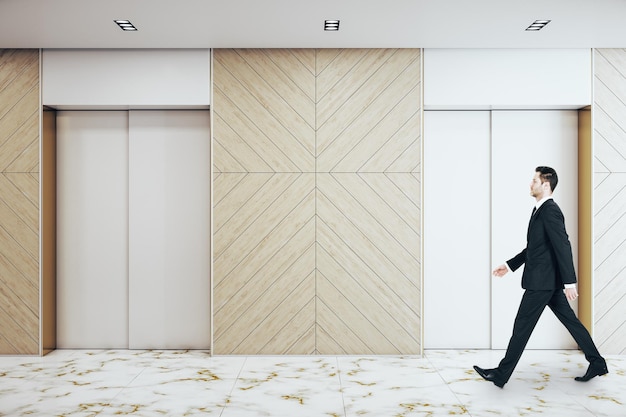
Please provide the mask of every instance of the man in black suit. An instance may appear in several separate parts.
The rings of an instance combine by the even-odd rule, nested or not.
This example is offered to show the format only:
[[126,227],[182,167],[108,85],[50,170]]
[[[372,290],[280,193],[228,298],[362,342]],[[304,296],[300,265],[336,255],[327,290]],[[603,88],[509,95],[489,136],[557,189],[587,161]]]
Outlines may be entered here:
[[490,381],[501,388],[508,382],[544,309],[547,305],[571,334],[590,364],[584,376],[574,379],[584,382],[608,372],[606,361],[599,353],[589,333],[576,316],[568,302],[577,299],[576,280],[570,242],[565,228],[564,217],[559,207],[551,198],[558,181],[557,174],[553,168],[540,166],[536,168],[535,174],[530,185],[530,194],[537,200],[528,228],[526,248],[517,255],[493,271],[493,275],[503,277],[509,270],[514,271],[525,263],[522,279],[522,286],[525,290],[514,324],[513,331],[505,356],[496,368],[486,369],[474,366],[475,370],[486,380]]

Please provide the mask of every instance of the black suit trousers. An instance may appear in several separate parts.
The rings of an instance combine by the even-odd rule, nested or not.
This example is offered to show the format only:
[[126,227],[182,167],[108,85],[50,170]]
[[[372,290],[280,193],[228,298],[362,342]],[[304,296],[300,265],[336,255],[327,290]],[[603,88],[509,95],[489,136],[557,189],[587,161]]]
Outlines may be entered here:
[[506,383],[510,378],[537,323],[546,306],[550,307],[558,319],[567,329],[585,355],[586,359],[591,363],[598,361],[604,361],[587,330],[576,316],[569,304],[562,289],[554,290],[525,290],[514,324],[513,331],[505,356],[499,364],[498,369],[502,381]]

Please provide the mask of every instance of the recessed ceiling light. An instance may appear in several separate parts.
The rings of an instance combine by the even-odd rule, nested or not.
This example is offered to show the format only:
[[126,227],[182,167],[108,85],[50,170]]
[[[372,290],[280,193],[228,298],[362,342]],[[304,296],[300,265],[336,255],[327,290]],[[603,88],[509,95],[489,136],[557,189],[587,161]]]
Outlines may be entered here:
[[551,22],[551,20],[535,20],[531,25],[526,28],[526,31],[537,31],[543,29],[547,24]]
[[324,26],[324,30],[327,31],[338,31],[340,22],[339,20],[325,20]]
[[137,31],[137,28],[128,20],[114,20],[114,21],[122,30],[127,31]]

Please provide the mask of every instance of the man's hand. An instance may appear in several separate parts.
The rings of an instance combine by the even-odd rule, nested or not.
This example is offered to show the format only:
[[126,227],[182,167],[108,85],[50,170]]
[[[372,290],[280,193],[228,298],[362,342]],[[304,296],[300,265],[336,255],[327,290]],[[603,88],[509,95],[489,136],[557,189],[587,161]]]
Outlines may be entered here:
[[565,290],[565,294],[568,301],[572,301],[576,299],[578,296],[577,290],[574,286],[574,288],[566,288]]
[[509,269],[508,268],[504,263],[493,270],[493,275],[497,277],[501,277],[508,273]]

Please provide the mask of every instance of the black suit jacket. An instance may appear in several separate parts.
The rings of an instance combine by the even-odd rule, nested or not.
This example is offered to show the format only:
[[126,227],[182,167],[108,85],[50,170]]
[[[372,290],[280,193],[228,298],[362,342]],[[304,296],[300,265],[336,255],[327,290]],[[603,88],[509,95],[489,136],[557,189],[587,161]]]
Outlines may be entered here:
[[531,218],[528,229],[526,248],[507,262],[513,272],[525,263],[525,267],[522,276],[522,288],[532,290],[554,290],[560,288],[564,288],[564,284],[576,283],[576,279],[572,255],[571,245],[565,228],[564,217],[558,205],[551,199],[547,199],[539,208]]

